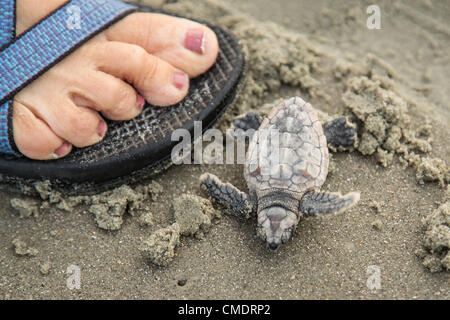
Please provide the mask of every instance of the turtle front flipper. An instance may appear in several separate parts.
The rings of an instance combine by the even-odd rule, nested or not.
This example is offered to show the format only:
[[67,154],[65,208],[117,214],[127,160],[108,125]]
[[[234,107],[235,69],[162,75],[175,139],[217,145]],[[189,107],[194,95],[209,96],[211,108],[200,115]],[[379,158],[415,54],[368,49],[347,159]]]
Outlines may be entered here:
[[323,130],[327,140],[327,142],[335,147],[349,147],[353,146],[356,140],[356,131],[353,125],[349,123],[346,117],[341,117],[327,122],[323,124]]
[[339,193],[322,192],[314,191],[308,191],[302,198],[300,204],[300,212],[307,216],[314,216],[318,214],[326,214],[342,212],[356,204],[359,200],[360,196],[360,192],[352,192],[347,194],[343,196]]
[[240,218],[248,219],[256,211],[256,207],[247,194],[239,190],[229,183],[223,183],[214,175],[207,173],[200,176],[200,185],[207,195],[217,203],[225,208],[229,214],[231,214]]
[[259,128],[262,122],[262,118],[257,114],[253,112],[249,112],[245,114],[234,119],[233,124],[230,130],[230,133],[234,138],[239,139],[247,137],[251,139],[253,135]]

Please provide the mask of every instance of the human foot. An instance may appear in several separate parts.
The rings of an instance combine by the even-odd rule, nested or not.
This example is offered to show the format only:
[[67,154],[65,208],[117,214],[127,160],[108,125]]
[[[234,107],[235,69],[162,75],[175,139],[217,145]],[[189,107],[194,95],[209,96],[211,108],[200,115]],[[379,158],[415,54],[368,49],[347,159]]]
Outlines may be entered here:
[[[101,115],[112,120],[128,120],[134,118],[141,112],[145,101],[158,106],[167,106],[181,101],[188,92],[189,79],[203,73],[213,65],[218,53],[218,41],[213,31],[203,25],[187,20],[159,14],[136,13],[128,16],[113,26],[89,41],[16,95],[14,99],[13,128],[15,144],[21,153],[32,159],[43,160],[60,158],[70,153],[72,146],[84,147],[97,143],[102,140],[107,130],[107,126]],[[41,1],[29,0],[17,0],[17,32],[21,33],[66,1],[62,0]]]

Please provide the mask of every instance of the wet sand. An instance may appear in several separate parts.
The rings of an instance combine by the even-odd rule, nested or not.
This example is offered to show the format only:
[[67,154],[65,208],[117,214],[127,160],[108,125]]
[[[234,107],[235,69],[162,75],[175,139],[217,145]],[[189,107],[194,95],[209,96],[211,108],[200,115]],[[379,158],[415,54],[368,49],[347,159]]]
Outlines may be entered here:
[[[144,249],[148,249],[148,237],[183,220],[178,218],[183,206],[180,201],[187,201],[183,194],[204,197],[197,179],[204,172],[212,173],[246,191],[242,165],[196,165],[173,166],[150,181],[143,181],[141,186],[131,186],[89,199],[23,199],[26,202],[12,201],[15,208],[24,208],[21,214],[11,207],[11,200],[19,198],[9,192],[0,193],[0,299],[90,298],[123,299],[449,299],[448,275],[449,222],[447,185],[449,177],[450,62],[447,54],[450,48],[450,27],[445,15],[449,9],[445,2],[409,1],[380,1],[382,30],[368,30],[366,9],[370,2],[288,1],[251,0],[251,1],[227,0],[227,1],[197,0],[167,1],[163,9],[212,22],[227,27],[241,38],[249,63],[247,82],[234,104],[217,126],[225,131],[233,117],[249,110],[265,114],[280,99],[298,94],[327,116],[346,114],[358,129],[359,142],[355,149],[332,153],[332,169],[322,190],[341,191],[361,191],[361,201],[345,214],[302,220],[291,242],[273,255],[255,235],[255,219],[245,222],[224,214],[219,218],[220,206],[214,210],[207,203],[197,208],[193,203],[186,214],[199,210],[197,227],[166,241],[175,244],[172,254],[162,256],[165,267],[153,265]],[[68,290],[67,269],[71,264],[81,268],[81,289]],[[371,275],[369,265],[380,269],[381,289],[371,290],[366,285]]]

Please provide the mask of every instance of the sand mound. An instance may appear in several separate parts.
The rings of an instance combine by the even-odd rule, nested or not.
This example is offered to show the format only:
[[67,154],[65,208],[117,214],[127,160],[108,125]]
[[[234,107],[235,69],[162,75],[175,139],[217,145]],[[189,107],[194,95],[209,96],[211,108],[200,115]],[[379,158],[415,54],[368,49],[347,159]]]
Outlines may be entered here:
[[168,266],[173,259],[175,255],[175,247],[179,244],[180,234],[180,229],[179,224],[175,223],[165,228],[162,228],[151,234],[149,238],[144,240],[141,245],[140,250],[147,259],[152,263],[159,266]]
[[207,199],[202,198],[194,195],[187,194],[183,194],[174,200],[173,206],[175,222],[169,226],[158,230],[149,236],[150,237],[142,241],[140,250],[149,261],[154,264],[160,266],[169,266],[175,255],[175,249],[180,243],[180,236],[193,236],[200,239],[210,230],[212,223],[221,217],[219,213],[213,208],[211,202]]
[[211,202],[207,199],[187,194],[184,194],[175,199],[173,204],[175,221],[180,225],[180,234],[184,236],[194,236],[198,238],[203,238],[204,233],[208,232],[212,224],[212,220],[219,218],[220,214],[213,208]]
[[14,251],[16,255],[21,256],[26,256],[33,257],[39,254],[39,251],[35,248],[28,245],[28,243],[21,239],[17,238],[12,241],[12,243],[14,246]]
[[408,114],[408,103],[394,91],[388,88],[392,88],[392,81],[382,77],[373,77],[361,76],[350,78],[346,84],[347,89],[343,95],[344,104],[357,124],[360,138],[357,150],[364,155],[374,155],[383,168],[391,164],[395,155],[399,155],[399,160],[405,164],[413,166],[416,170],[416,177],[420,182],[429,181],[438,181],[443,183],[449,180],[449,169],[444,160],[436,158],[430,158],[427,154],[432,151],[431,138],[432,126],[426,121],[415,130],[410,128],[411,120]]
[[441,205],[423,220],[424,229],[425,229],[424,241],[425,251],[420,250],[415,253],[423,259],[423,264],[432,272],[438,272],[444,270],[450,271],[450,250],[449,252],[450,244],[450,201],[448,201]]
[[33,199],[14,198],[10,200],[10,204],[12,208],[16,210],[19,214],[21,218],[24,218],[32,216],[37,217],[39,216],[39,205],[37,200]]
[[[151,216],[144,216],[144,213],[149,211],[146,205],[150,200],[151,197],[156,197],[160,192],[159,187],[154,190],[156,184],[150,184],[150,186],[139,186],[133,189],[126,185],[120,187],[113,190],[90,196],[79,196],[65,197],[60,193],[52,190],[49,182],[38,183],[34,186],[39,193],[42,201],[40,208],[42,210],[54,208],[71,212],[80,206],[86,206],[87,211],[93,214],[95,220],[99,228],[106,230],[119,230],[123,224],[123,220],[125,213],[133,216],[139,212],[141,219],[147,220],[147,224],[151,224]],[[11,203],[22,215],[29,215],[30,210],[36,210],[33,198],[26,200],[16,200]]]

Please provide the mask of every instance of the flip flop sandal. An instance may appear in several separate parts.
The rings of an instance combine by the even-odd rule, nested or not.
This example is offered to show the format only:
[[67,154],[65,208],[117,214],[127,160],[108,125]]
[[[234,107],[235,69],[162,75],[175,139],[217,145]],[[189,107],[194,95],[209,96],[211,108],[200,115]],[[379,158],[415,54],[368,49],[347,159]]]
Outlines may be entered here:
[[[191,81],[190,91],[185,99],[177,105],[161,108],[147,104],[140,116],[132,120],[123,122],[108,122],[108,132],[103,141],[95,145],[81,149],[74,148],[68,156],[62,159],[49,161],[37,161],[28,159],[21,155],[14,144],[12,133],[12,100],[15,94],[45,72],[88,40],[129,14],[136,11],[151,12],[162,12],[146,6],[135,6],[116,0],[73,0],[63,5],[19,37],[13,40],[15,22],[14,11],[14,0],[0,0],[1,8],[10,8],[0,13],[0,40],[5,44],[0,49],[0,147],[0,188],[24,193],[30,195],[37,195],[36,183],[50,181],[51,188],[66,194],[84,194],[103,191],[122,184],[138,182],[153,176],[170,165],[171,150],[179,141],[171,141],[171,134],[175,129],[186,128],[194,137],[194,121],[202,121],[203,132],[214,124],[234,99],[244,78],[245,61],[240,47],[233,35],[217,26],[210,26],[215,32],[219,40],[220,50],[218,58],[214,66],[204,74]],[[69,28],[68,23],[73,13],[72,7],[81,9],[82,28]]]

